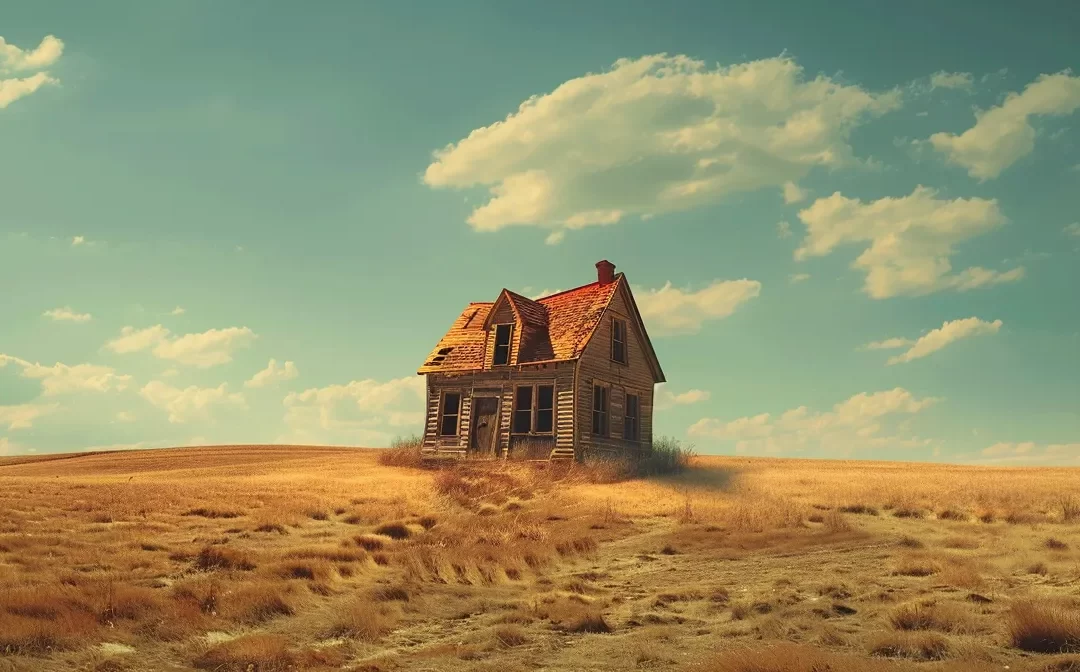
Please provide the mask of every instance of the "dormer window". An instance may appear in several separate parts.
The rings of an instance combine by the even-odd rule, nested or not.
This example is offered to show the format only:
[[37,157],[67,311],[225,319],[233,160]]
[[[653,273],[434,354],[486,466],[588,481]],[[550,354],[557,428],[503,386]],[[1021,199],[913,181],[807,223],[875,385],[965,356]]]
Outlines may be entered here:
[[613,318],[612,323],[611,359],[616,362],[626,364],[627,360],[626,335],[627,334],[626,323],[623,319]]
[[513,324],[497,324],[495,331],[495,344],[493,360],[493,365],[497,366],[508,365],[510,361],[510,353],[512,340]]

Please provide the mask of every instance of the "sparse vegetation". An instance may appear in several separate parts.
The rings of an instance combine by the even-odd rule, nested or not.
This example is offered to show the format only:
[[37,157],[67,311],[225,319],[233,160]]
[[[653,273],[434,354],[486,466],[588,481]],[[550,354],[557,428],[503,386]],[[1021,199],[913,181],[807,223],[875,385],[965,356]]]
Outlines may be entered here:
[[661,438],[670,456],[649,467],[613,460],[563,464],[469,463],[415,470],[408,461],[389,464],[384,452],[345,449],[245,447],[136,452],[14,464],[0,460],[0,668],[113,670],[158,669],[255,670],[348,669],[530,669],[540,658],[551,669],[659,669],[740,672],[1002,670],[1063,672],[1080,653],[1076,597],[1070,595],[1078,533],[1069,523],[1067,492],[1076,474],[1065,470],[992,470],[939,466],[703,457]]

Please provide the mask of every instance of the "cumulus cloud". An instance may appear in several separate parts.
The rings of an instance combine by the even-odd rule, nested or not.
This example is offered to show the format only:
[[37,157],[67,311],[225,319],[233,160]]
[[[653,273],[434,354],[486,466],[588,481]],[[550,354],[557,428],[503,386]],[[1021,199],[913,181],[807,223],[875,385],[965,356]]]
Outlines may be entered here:
[[670,408],[677,406],[690,405],[707,401],[711,395],[708,391],[697,389],[691,389],[677,394],[671,391],[666,384],[661,384],[657,387],[654,405],[659,410]]
[[289,440],[340,443],[365,443],[374,447],[387,444],[394,435],[422,431],[425,416],[424,412],[425,380],[417,375],[383,382],[367,379],[290,393],[284,398],[285,422],[290,431]]
[[248,327],[231,327],[223,329],[211,329],[205,332],[173,336],[168,329],[159,324],[139,330],[127,325],[123,328],[119,337],[106,343],[106,348],[117,353],[128,353],[151,349],[156,357],[202,368],[207,368],[232,361],[232,355],[235,350],[249,345],[257,336]]
[[423,177],[430,187],[470,188],[487,185],[491,198],[474,209],[467,221],[477,231],[493,231],[516,225],[545,227],[555,232],[548,242],[558,242],[566,230],[614,224],[629,216],[647,217],[716,202],[729,194],[795,183],[815,167],[834,168],[858,163],[848,140],[851,130],[868,119],[899,107],[899,91],[878,94],[822,76],[807,80],[800,65],[786,56],[715,68],[685,56],[659,55],[617,60],[609,70],[568,80],[549,93],[529,98],[503,120],[471,131],[467,137],[436,152]]
[[1068,115],[1080,107],[1080,79],[1066,70],[1061,73],[1040,75],[1020,93],[1011,92],[1002,104],[985,111],[976,111],[976,124],[960,135],[944,132],[934,133],[929,139],[930,144],[950,162],[966,169],[971,177],[984,181],[995,178],[1011,165],[1034,150],[1036,131],[1031,122],[1032,117],[1047,115]]
[[940,71],[931,75],[930,83],[932,89],[958,89],[968,91],[972,90],[974,86],[974,79],[972,73],[960,72],[951,73],[944,71]]
[[786,205],[800,202],[806,199],[809,193],[806,190],[801,188],[793,182],[788,182],[783,185],[783,199]]
[[71,366],[58,362],[50,366],[44,365],[8,355],[0,354],[0,368],[12,363],[22,368],[21,376],[30,379],[36,379],[41,381],[43,396],[47,396],[84,391],[100,392],[119,391],[124,389],[132,382],[131,375],[120,375],[111,367],[86,363]]
[[793,453],[812,449],[834,454],[847,454],[859,448],[920,447],[928,445],[929,441],[915,437],[884,433],[884,426],[892,417],[916,414],[936,403],[937,399],[927,397],[919,399],[906,389],[899,387],[873,393],[859,393],[833,406],[831,411],[815,412],[802,405],[777,415],[766,413],[738,418],[727,422],[713,418],[701,419],[689,428],[688,433],[692,437],[730,441],[734,442],[736,453]]
[[88,244],[88,242],[84,236],[78,235],[72,238],[71,246],[75,247],[83,245]]
[[916,359],[922,358],[940,350],[957,341],[979,335],[997,333],[1002,325],[1002,320],[986,321],[974,317],[949,321],[945,321],[942,326],[931,331],[914,341],[898,338],[867,344],[865,349],[881,349],[911,346],[908,350],[887,360],[887,365],[910,362]]
[[173,316],[178,316],[184,314],[186,311],[182,306],[176,306],[169,314]]
[[850,244],[866,246],[851,266],[866,273],[864,292],[872,298],[881,299],[902,295],[917,296],[947,289],[961,291],[1022,279],[1026,270],[1021,266],[1002,272],[979,267],[972,267],[953,273],[950,260],[958,244],[999,227],[1006,222],[996,199],[970,198],[940,199],[935,190],[919,185],[910,195],[898,198],[887,197],[866,203],[858,199],[848,198],[837,192],[828,197],[819,199],[798,214],[800,219],[806,226],[808,232],[794,255],[796,260],[827,255],[841,245]]
[[[54,36],[48,34],[36,48],[25,50],[7,42],[0,36],[0,109],[5,108],[12,103],[35,92],[45,85],[58,83],[57,79],[52,76],[45,70],[60,58],[63,50],[63,42]],[[13,76],[21,73],[34,73],[24,77]]]
[[48,415],[59,409],[59,404],[22,404],[16,405],[0,406],[0,425],[6,425],[8,430],[32,428],[34,421],[41,417]]
[[69,306],[48,310],[43,313],[43,316],[49,317],[55,321],[85,322],[91,320],[92,316],[88,313],[80,313],[76,312]]
[[704,322],[729,317],[740,305],[760,295],[761,282],[746,279],[725,281],[717,280],[708,286],[696,291],[678,289],[669,282],[659,289],[637,288],[633,290],[636,302],[644,320],[653,334],[664,335],[694,333],[700,330]]
[[284,381],[294,379],[299,375],[298,370],[293,361],[285,361],[280,367],[275,359],[271,358],[266,368],[261,370],[254,374],[252,378],[245,382],[245,386],[251,388],[259,388],[269,386]]
[[167,412],[169,423],[185,423],[195,419],[209,419],[212,408],[216,406],[246,408],[246,403],[241,393],[229,393],[227,383],[211,388],[203,388],[193,385],[182,389],[174,387],[160,381],[154,380],[146,384],[140,391],[140,395],[152,405]]
[[789,276],[789,279],[792,284],[798,284],[806,281],[810,279],[811,275],[804,273],[797,274],[793,274]]

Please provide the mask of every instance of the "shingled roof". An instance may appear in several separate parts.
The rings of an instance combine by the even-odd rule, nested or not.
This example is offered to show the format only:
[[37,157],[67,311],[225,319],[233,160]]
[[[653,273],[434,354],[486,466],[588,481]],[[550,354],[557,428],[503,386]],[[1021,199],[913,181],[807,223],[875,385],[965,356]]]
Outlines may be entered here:
[[[617,273],[611,282],[595,282],[534,300],[504,289],[499,298],[505,294],[522,323],[517,363],[573,360],[580,356],[620,284],[625,281],[622,273]],[[417,373],[479,371],[484,368],[487,332],[484,327],[488,316],[496,302],[469,303],[433,350]]]

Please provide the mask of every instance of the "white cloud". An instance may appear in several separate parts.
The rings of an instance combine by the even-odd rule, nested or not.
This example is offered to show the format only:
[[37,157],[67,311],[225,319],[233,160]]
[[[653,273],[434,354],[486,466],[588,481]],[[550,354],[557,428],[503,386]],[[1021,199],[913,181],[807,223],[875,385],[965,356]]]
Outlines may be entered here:
[[956,89],[969,91],[973,90],[974,80],[972,73],[960,72],[953,73],[940,71],[931,75],[931,89]]
[[[887,360],[887,365],[909,362],[932,354],[959,340],[979,335],[997,333],[1002,325],[1002,320],[996,320],[989,322],[974,317],[949,321],[945,321],[942,326],[929,332],[914,342],[908,350]],[[883,342],[870,344],[866,347],[870,350],[874,346],[882,347],[882,343],[902,343],[905,339],[894,338]]]
[[1075,222],[1064,227],[1063,231],[1066,235],[1076,237],[1080,237],[1080,222]]
[[783,199],[786,205],[800,202],[806,199],[808,195],[807,190],[801,188],[793,182],[788,181],[783,186]]
[[424,412],[425,380],[418,375],[381,382],[369,379],[290,393],[284,398],[285,422],[290,431],[288,441],[327,443],[353,442],[361,444],[384,445],[396,434],[422,432],[425,416]]
[[661,289],[634,288],[634,297],[644,320],[650,332],[660,335],[698,332],[705,321],[727,318],[742,304],[758,296],[761,289],[761,282],[746,279],[726,281],[718,280],[697,291],[684,290],[673,287],[669,281]]
[[1002,104],[985,111],[976,111],[976,124],[960,135],[943,132],[933,134],[929,140],[934,149],[945,155],[948,161],[966,168],[969,175],[982,181],[995,178],[1016,161],[1031,153],[1034,148],[1036,131],[1030,122],[1030,117],[1045,115],[1068,115],[1080,107],[1080,77],[1072,76],[1068,70],[1054,74],[1042,74],[1027,86],[1022,93],[1011,92]]
[[84,236],[78,235],[72,238],[71,246],[74,247],[83,245],[88,243]]
[[698,389],[690,389],[684,392],[676,394],[671,391],[666,384],[661,383],[657,388],[654,404],[657,409],[665,409],[683,405],[690,405],[706,401],[710,398],[711,394],[707,391]]
[[120,336],[113,340],[106,343],[105,347],[115,353],[124,354],[143,350],[163,341],[167,338],[169,330],[161,325],[156,325],[144,329],[138,330],[130,326],[123,327]]
[[181,389],[156,380],[148,382],[140,391],[140,395],[154,406],[167,412],[169,423],[184,423],[197,418],[209,418],[211,407],[220,406],[246,408],[246,403],[242,394],[228,392],[226,382],[214,388],[201,388],[194,385]]
[[1025,272],[1022,266],[1003,272],[973,266],[953,274],[950,259],[957,244],[1001,226],[1006,222],[996,199],[969,198],[939,199],[935,190],[919,185],[910,195],[898,198],[886,197],[868,203],[845,197],[838,192],[817,200],[798,214],[808,233],[794,255],[797,260],[826,255],[843,244],[868,245],[851,266],[866,273],[864,292],[872,298],[879,299],[902,295],[917,296],[947,289],[963,291],[983,286],[1020,280]]
[[545,288],[536,292],[532,287],[525,287],[518,293],[531,299],[536,300],[566,291],[562,289],[551,289]]
[[860,349],[869,350],[895,349],[907,347],[913,344],[915,342],[908,339],[902,338],[890,338],[880,341],[872,342],[865,345]]
[[836,454],[847,454],[859,448],[918,447],[927,445],[928,441],[914,437],[883,433],[884,424],[894,416],[917,414],[937,402],[934,398],[917,398],[904,388],[897,388],[871,393],[859,393],[835,405],[829,412],[814,412],[803,406],[791,409],[777,416],[767,413],[744,417],[726,422],[712,418],[701,419],[689,428],[688,434],[693,437],[733,441],[737,452],[788,453],[814,449]]
[[777,236],[782,239],[790,238],[793,234],[789,222],[785,221],[781,221],[777,223]]
[[121,331],[121,335],[115,339],[106,343],[106,348],[117,353],[129,353],[152,348],[152,353],[158,358],[171,360],[201,368],[207,368],[232,361],[232,354],[235,349],[248,346],[256,337],[253,331],[246,327],[231,327],[223,329],[213,329],[200,333],[192,333],[172,338],[168,329],[159,324],[139,330],[126,325]]
[[266,368],[254,374],[252,378],[245,382],[245,386],[251,388],[259,388],[269,386],[279,382],[293,379],[298,376],[298,370],[293,361],[285,361],[283,365],[279,367],[276,360],[271,358]]
[[58,61],[63,52],[64,44],[61,40],[52,35],[47,35],[36,49],[24,50],[6,42],[3,37],[0,37],[0,74],[42,70],[49,67]]
[[1000,442],[985,448],[976,455],[969,455],[969,461],[988,464],[1060,464],[1065,465],[1080,464],[1080,443],[1041,444],[1034,442]]
[[38,73],[29,77],[21,78],[0,79],[0,109],[4,109],[12,103],[39,90],[44,84],[55,84],[59,81],[43,73]]
[[899,91],[877,94],[821,76],[806,81],[802,67],[786,55],[716,69],[688,57],[660,55],[618,60],[609,70],[568,80],[549,93],[531,97],[501,121],[472,131],[468,136],[435,152],[423,178],[430,187],[472,188],[481,185],[489,186],[491,198],[474,209],[467,222],[476,230],[492,231],[515,225],[531,225],[555,230],[549,242],[561,241],[561,232],[586,226],[611,225],[630,216],[644,217],[713,203],[730,194],[795,183],[815,167],[834,168],[858,163],[847,140],[852,129],[868,119],[899,107]]
[[168,314],[175,316],[182,315],[187,311],[183,307],[177,306]]
[[0,369],[10,362],[22,367],[21,377],[41,380],[43,397],[83,391],[106,392],[124,390],[132,380],[131,375],[118,375],[112,367],[86,363],[71,366],[58,362],[51,366],[34,363],[10,355],[0,354]]
[[[63,42],[52,35],[47,35],[36,49],[24,50],[0,38],[0,109],[5,108],[12,103],[39,90],[43,86],[60,82],[49,74],[45,69],[55,63],[61,56],[63,49]],[[26,72],[35,73],[25,77],[7,76]]]
[[804,273],[797,274],[793,274],[789,276],[789,279],[792,284],[798,284],[806,281],[810,279],[811,275]]
[[43,313],[43,316],[49,317],[56,321],[86,322],[92,319],[91,313],[77,313],[69,306],[48,310]]
[[59,404],[22,404],[18,405],[0,406],[0,425],[7,425],[8,430],[31,428],[36,419],[50,414],[59,409]]

